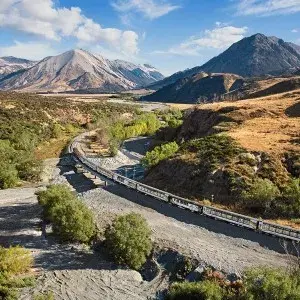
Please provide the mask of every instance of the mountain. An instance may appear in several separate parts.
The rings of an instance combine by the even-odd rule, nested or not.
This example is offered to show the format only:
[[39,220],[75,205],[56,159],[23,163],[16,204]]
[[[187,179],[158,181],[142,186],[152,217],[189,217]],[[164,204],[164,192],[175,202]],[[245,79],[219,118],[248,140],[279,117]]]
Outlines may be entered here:
[[18,58],[11,56],[7,56],[9,57],[1,57],[0,60],[0,79],[10,74],[21,70],[30,68],[31,67],[36,64],[36,62],[24,59]]
[[180,103],[212,102],[221,99],[227,94],[236,90],[243,86],[244,81],[242,77],[234,74],[227,74],[213,73],[209,75],[203,71],[195,75],[178,80],[174,83],[164,87],[156,92],[147,96],[142,97],[142,100],[149,101]]
[[83,50],[71,50],[60,55],[46,58],[35,65],[30,69],[18,72],[0,80],[0,89],[6,90],[10,90],[14,89],[30,91],[51,91],[58,92],[80,90],[88,90],[98,92],[118,92],[135,88],[147,85],[163,78],[163,75],[158,72],[154,67],[147,65],[137,65],[127,62],[119,60],[109,60],[99,55],[95,55]]
[[268,37],[262,34],[255,34],[255,35],[245,38],[235,43],[224,52],[213,58],[203,65],[181,72],[176,73],[171,76],[149,86],[148,88],[157,90],[167,85],[172,84],[179,79],[186,77],[192,76],[202,71],[209,73],[231,73],[246,77],[251,77],[267,75],[280,75],[295,72],[300,66],[300,46],[292,43],[284,42],[283,40],[276,37]]

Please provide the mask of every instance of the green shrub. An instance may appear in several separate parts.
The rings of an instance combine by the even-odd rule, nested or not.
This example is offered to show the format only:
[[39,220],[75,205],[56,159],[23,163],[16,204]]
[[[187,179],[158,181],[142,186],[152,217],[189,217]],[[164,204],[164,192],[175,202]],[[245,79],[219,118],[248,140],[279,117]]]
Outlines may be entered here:
[[226,135],[222,134],[223,135],[213,135],[197,139],[192,140],[183,145],[182,149],[183,151],[188,150],[186,151],[196,152],[201,163],[205,166],[210,170],[212,170],[218,166],[229,162],[239,154],[243,152],[243,151],[235,141],[230,137]]
[[23,248],[19,246],[7,248],[0,247],[0,299],[9,300],[17,300],[19,294],[17,289],[21,288],[34,285],[34,278],[29,276],[24,276],[24,272],[25,273],[29,271],[33,263],[33,258],[30,251]]
[[18,246],[14,247],[6,248],[0,247],[0,273],[11,274],[13,275],[20,274],[27,272],[31,267],[33,262],[33,259],[30,251]]
[[224,295],[224,291],[222,289],[217,283],[210,281],[204,281],[202,282],[196,282],[192,283],[188,282],[175,283],[170,287],[169,292],[166,298],[168,300],[222,300]]
[[280,194],[280,192],[276,185],[273,184],[270,180],[258,178],[254,182],[248,191],[243,191],[241,196],[243,200],[246,207],[254,211],[259,213],[263,213],[267,211],[270,207],[272,203]]
[[179,145],[175,142],[169,142],[171,143],[164,144],[160,146],[155,147],[152,151],[147,152],[145,156],[142,160],[142,164],[147,168],[150,168],[156,165],[161,161],[170,157],[174,154],[179,150]]
[[54,214],[52,218],[53,224],[53,231],[62,241],[75,242],[80,242],[87,243],[91,241],[95,234],[96,230],[93,216],[91,212],[83,203],[76,199],[71,202],[67,202],[63,205],[57,206]]
[[300,179],[292,179],[284,188],[282,193],[282,197],[285,203],[285,205],[292,216],[296,217],[300,217]]
[[18,172],[14,166],[5,162],[0,162],[0,189],[5,189],[15,187],[19,181],[18,174]]
[[67,186],[63,185],[52,185],[47,188],[47,190],[39,192],[38,195],[38,200],[39,204],[43,206],[44,212],[44,218],[48,220],[49,221],[53,221],[54,215],[55,217],[55,212],[60,206],[64,206],[67,202],[74,201],[75,201],[76,196],[75,195]]
[[105,234],[107,245],[110,252],[113,256],[116,262],[120,264],[124,264],[134,269],[139,270],[146,261],[147,256],[150,254],[152,247],[151,238],[150,240],[151,231],[145,219],[139,214],[132,213],[127,215],[117,217],[113,222],[111,226],[106,229]]
[[54,300],[55,298],[53,292],[49,291],[48,292],[40,293],[34,296],[34,300]]
[[299,283],[296,278],[288,274],[285,270],[281,269],[261,268],[255,268],[248,270],[245,274],[245,279],[244,283],[245,285],[246,293],[243,299],[256,300],[260,299],[269,300],[293,300],[300,299],[300,287]]
[[90,241],[95,234],[95,224],[93,216],[91,212],[76,196],[69,188],[63,185],[54,185],[48,187],[46,191],[38,192],[38,198],[39,204],[43,206],[44,210],[44,217],[53,223],[53,231],[62,241],[81,242],[85,243]]

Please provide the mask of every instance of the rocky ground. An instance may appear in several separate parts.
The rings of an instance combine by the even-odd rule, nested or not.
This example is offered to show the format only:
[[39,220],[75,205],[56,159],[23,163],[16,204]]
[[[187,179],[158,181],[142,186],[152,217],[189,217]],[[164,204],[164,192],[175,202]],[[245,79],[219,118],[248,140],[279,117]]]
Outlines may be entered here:
[[[203,264],[210,265],[229,273],[239,273],[246,267],[256,265],[285,266],[287,262],[287,257],[277,252],[281,250],[279,243],[276,239],[202,217],[158,201],[120,186],[112,184],[95,189],[93,182],[82,174],[77,174],[66,159],[62,166],[56,167],[55,162],[51,160],[47,165],[44,174],[44,185],[50,179],[52,183],[65,183],[80,193],[80,197],[94,212],[99,228],[103,229],[117,215],[128,213],[133,211],[142,214],[147,220],[152,230],[154,243],[161,249],[171,249],[198,260]],[[156,299],[169,284],[161,269],[158,276],[151,281],[144,281],[138,272],[120,268],[111,263],[103,251],[97,253],[78,245],[60,245],[53,239],[45,236],[41,229],[41,210],[38,205],[35,193],[38,188],[20,188],[0,191],[0,245],[19,244],[31,249],[35,258],[35,267],[39,275],[36,287],[25,290],[21,299],[32,299],[32,295],[38,292],[49,290],[53,291],[56,299],[111,299],[115,300],[132,299]]]

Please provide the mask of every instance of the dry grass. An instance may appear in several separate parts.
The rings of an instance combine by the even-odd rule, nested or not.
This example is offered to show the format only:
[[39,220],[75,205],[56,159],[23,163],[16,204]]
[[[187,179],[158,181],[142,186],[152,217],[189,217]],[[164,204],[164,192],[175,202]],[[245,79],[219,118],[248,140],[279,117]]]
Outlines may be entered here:
[[292,117],[287,114],[286,110],[296,105],[296,103],[300,103],[299,90],[291,93],[286,93],[249,100],[243,100],[235,102],[226,102],[201,105],[200,109],[219,110],[225,107],[234,107],[237,109],[225,114],[240,124],[231,128],[228,133],[232,137],[239,142],[241,146],[252,151],[260,151],[279,156],[288,151],[300,151],[300,146],[299,142],[300,136],[300,125],[299,114],[295,111],[296,116]]

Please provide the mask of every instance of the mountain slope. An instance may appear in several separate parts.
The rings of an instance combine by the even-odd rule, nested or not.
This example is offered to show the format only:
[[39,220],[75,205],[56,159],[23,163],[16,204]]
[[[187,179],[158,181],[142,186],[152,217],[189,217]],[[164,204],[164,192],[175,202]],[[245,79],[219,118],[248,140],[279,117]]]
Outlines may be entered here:
[[243,85],[244,81],[241,77],[234,74],[222,74],[214,73],[209,76],[206,72],[201,72],[193,76],[177,80],[175,83],[166,86],[154,93],[143,97],[142,100],[149,101],[181,103],[211,102],[218,99],[226,94],[231,91],[235,90],[239,88]]
[[30,68],[31,67],[36,64],[36,62],[24,59],[9,56],[7,57],[1,57],[0,60],[0,79],[10,74],[21,70]]
[[218,56],[213,58],[203,65],[195,68],[173,74],[172,76],[168,77],[163,80],[149,86],[150,89],[159,89],[164,86],[174,83],[176,80],[195,75],[201,71],[217,73],[233,73],[245,77],[249,77],[267,75],[280,75],[288,73],[292,73],[300,67],[300,46],[292,43],[285,42],[281,39],[274,37],[268,37],[262,34],[257,34],[252,36],[245,38],[240,41],[235,43],[224,52]]
[[31,91],[55,91],[94,90],[98,92],[118,92],[135,88],[139,86],[148,84],[164,77],[157,70],[152,67],[141,65],[136,65],[122,61],[111,61],[99,55],[95,55],[83,50],[71,50],[60,55],[51,57],[47,57],[28,70],[14,74],[8,78],[0,79],[0,89],[6,90],[17,89]]

